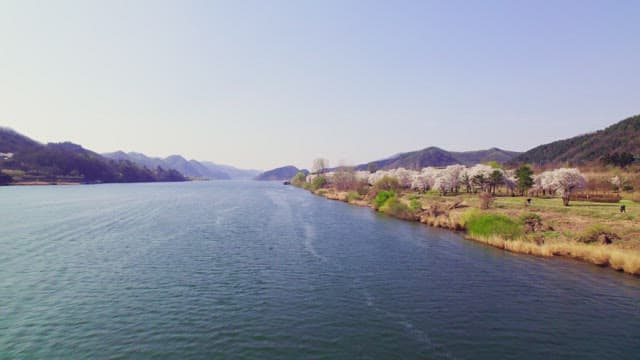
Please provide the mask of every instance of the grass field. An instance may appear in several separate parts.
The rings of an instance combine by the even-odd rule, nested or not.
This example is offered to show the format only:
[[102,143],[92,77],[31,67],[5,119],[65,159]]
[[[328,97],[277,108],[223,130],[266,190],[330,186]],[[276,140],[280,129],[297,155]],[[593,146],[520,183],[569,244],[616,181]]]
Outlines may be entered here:
[[[539,214],[545,222],[554,228],[556,238],[576,239],[591,226],[597,224],[608,228],[620,237],[620,241],[612,244],[619,247],[640,249],[640,204],[627,200],[623,200],[617,204],[572,201],[568,207],[563,206],[561,200],[555,198],[547,199],[533,198],[531,206],[526,207],[524,198],[516,198],[505,197],[495,199],[495,211],[511,213],[516,212],[531,212]],[[626,213],[620,213],[620,207],[623,203],[626,207]]]

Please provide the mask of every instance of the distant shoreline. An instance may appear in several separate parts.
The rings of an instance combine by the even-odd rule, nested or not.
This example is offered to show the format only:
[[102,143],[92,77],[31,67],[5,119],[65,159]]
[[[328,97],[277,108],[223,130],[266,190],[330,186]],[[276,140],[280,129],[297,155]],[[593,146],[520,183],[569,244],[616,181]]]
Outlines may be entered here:
[[34,181],[30,181],[26,182],[19,182],[11,183],[4,186],[42,186],[59,185],[63,186],[76,185],[90,185],[90,184],[74,182],[54,182]]
[[67,182],[63,181],[59,182],[35,181],[15,182],[3,185],[1,185],[7,187],[14,186],[73,186],[80,185],[78,186],[87,185],[116,184],[142,184],[165,183],[180,183],[202,181],[210,181],[208,180],[203,180],[199,179],[197,180],[175,181],[159,181],[137,182]]

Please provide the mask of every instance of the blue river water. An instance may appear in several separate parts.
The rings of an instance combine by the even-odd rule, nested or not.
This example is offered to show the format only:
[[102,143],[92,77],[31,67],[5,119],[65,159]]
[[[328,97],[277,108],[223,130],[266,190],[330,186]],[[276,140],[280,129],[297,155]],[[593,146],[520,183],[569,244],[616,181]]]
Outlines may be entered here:
[[463,239],[459,234],[392,219],[362,208],[320,198],[302,190],[270,182],[211,182],[24,187],[0,187],[0,359],[128,359],[132,358],[183,359],[238,358],[389,359],[548,358],[637,359],[640,355],[640,278],[570,260],[516,255]]

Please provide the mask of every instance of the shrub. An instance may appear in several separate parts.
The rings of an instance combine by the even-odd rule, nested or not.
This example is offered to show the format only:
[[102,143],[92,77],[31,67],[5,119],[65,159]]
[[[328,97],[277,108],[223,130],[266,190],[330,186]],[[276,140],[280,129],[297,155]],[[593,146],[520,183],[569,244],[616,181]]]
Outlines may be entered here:
[[312,181],[311,186],[313,190],[315,190],[324,187],[327,183],[327,181],[325,177],[323,176],[316,176]]
[[417,199],[413,198],[415,199],[411,199],[410,202],[409,206],[414,212],[422,210],[422,206],[421,202]]
[[542,219],[541,216],[535,213],[523,213],[519,218],[520,221],[524,223],[527,222],[541,222]]
[[620,237],[608,228],[602,225],[592,225],[587,229],[579,236],[577,240],[584,243],[591,243],[598,242],[601,244],[609,244],[618,239],[619,241]]
[[299,186],[306,183],[306,177],[304,173],[300,172],[299,172],[291,179],[291,183],[294,185]]
[[367,181],[361,181],[356,191],[360,196],[364,196],[368,194],[370,189],[368,184]]
[[374,200],[374,207],[375,209],[379,209],[383,206],[384,206],[386,202],[390,199],[395,197],[396,195],[394,191],[379,191]]
[[542,219],[539,214],[531,213],[526,213],[520,216],[519,221],[523,224],[526,233],[536,232],[542,229]]
[[493,196],[489,193],[488,192],[484,192],[479,195],[480,204],[480,208],[483,209],[489,209],[492,204],[494,200]]
[[349,202],[351,202],[356,201],[361,199],[361,197],[358,193],[354,191],[349,191],[346,197],[346,201]]
[[399,183],[397,178],[385,175],[373,185],[375,190],[378,191],[395,191],[399,189],[400,187]]
[[408,220],[414,220],[417,218],[415,212],[396,197],[391,197],[380,207],[380,211],[388,215],[398,218]]
[[508,240],[512,240],[521,237],[523,234],[522,226],[520,222],[506,216],[498,214],[491,214],[473,213],[465,219],[465,225],[469,234],[473,236],[485,237],[498,236]]

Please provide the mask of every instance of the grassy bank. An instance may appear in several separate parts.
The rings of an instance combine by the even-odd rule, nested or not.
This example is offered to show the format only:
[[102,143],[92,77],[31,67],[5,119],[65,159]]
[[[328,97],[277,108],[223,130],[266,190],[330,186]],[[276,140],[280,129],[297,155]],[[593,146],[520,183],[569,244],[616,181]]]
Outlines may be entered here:
[[640,216],[640,204],[624,199],[621,204],[626,204],[627,213],[620,213],[618,204],[609,204],[573,201],[569,207],[563,206],[562,201],[556,198],[534,198],[529,205],[523,197],[498,197],[491,200],[492,204],[485,210],[480,196],[473,194],[442,196],[436,194],[397,190],[366,193],[339,191],[331,187],[307,188],[314,194],[360,206],[365,206],[390,216],[410,221],[418,221],[427,225],[465,232],[466,238],[512,252],[546,257],[559,256],[572,258],[640,276]]

